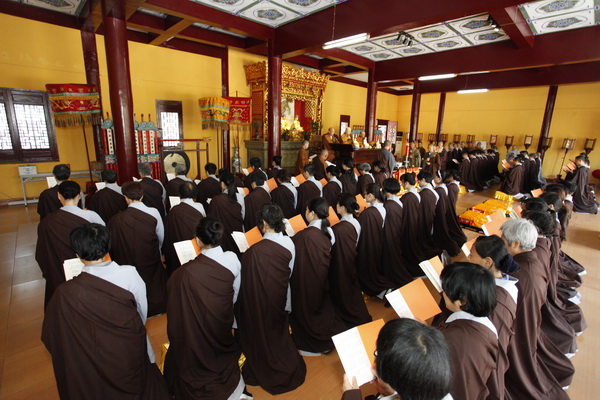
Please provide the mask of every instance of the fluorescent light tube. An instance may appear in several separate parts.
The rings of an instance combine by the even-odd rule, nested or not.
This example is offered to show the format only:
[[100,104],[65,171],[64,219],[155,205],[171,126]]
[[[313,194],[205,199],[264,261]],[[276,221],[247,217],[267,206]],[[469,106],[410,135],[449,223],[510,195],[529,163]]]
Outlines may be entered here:
[[462,94],[479,93],[484,93],[489,91],[489,89],[470,89],[468,90],[461,90],[457,91],[458,94]]
[[419,81],[426,81],[431,80],[444,79],[453,78],[457,76],[456,74],[452,73],[448,74],[443,74],[437,75],[423,76],[418,78]]
[[323,49],[328,49],[346,46],[353,44],[358,43],[365,41],[370,38],[368,33],[362,33],[360,34],[351,36],[331,41],[327,42],[323,45]]

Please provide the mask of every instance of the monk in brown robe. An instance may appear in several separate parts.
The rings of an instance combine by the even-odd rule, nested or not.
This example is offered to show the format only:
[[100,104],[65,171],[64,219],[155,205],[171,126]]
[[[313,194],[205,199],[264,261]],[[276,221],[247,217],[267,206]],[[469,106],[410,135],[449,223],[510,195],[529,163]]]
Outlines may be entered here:
[[[448,186],[442,182],[442,178],[438,176],[434,181],[436,183],[435,192],[438,194],[439,198],[436,208],[434,220],[433,240],[452,257],[456,256],[460,253],[462,245],[467,241],[466,236],[460,226],[455,212],[450,203]],[[445,175],[446,172],[441,173]]]
[[239,329],[237,333],[246,361],[242,370],[245,383],[252,385],[259,385],[272,395],[288,392],[295,389],[305,381],[306,365],[297,350],[289,331],[289,321],[288,314],[291,310],[291,301],[289,281],[294,266],[295,250],[291,239],[283,234],[285,228],[282,210],[277,205],[265,205],[262,210],[259,220],[259,226],[264,234],[262,240],[249,248],[244,254],[241,261],[243,270],[241,288],[235,308],[235,314]]
[[575,161],[577,168],[570,180],[577,185],[577,189],[573,194],[574,211],[584,213],[598,214],[598,203],[596,200],[594,189],[589,183],[589,177],[590,173],[589,160],[586,156],[578,156]]
[[175,197],[179,196],[179,188],[185,181],[192,182],[192,180],[186,176],[187,172],[188,172],[186,166],[181,164],[179,164],[174,167],[176,177],[167,182],[166,189],[166,197],[165,207],[168,213],[171,207],[169,197]]
[[298,192],[291,182],[291,174],[283,168],[276,179],[279,186],[270,192],[272,203],[278,205],[282,209],[285,218],[289,219],[297,215],[296,210]]
[[420,205],[420,220],[421,228],[419,231],[421,238],[420,250],[425,259],[429,259],[442,253],[441,248],[442,244],[436,241],[433,236],[436,208],[439,201],[439,196],[432,187],[433,176],[428,171],[422,170],[417,176],[418,181],[421,189],[419,193],[421,198]]
[[141,201],[143,194],[143,188],[140,182],[126,182],[121,189],[129,207],[113,217],[108,225],[113,239],[110,254],[112,259],[120,265],[134,265],[146,284],[148,304],[148,317],[165,312],[166,290],[166,281],[165,270],[162,263],[160,250],[163,244],[164,236],[164,225],[157,210],[146,206]]
[[77,205],[80,199],[80,187],[78,183],[73,181],[63,181],[58,187],[58,198],[62,205],[60,209],[46,216],[38,225],[35,258],[46,281],[44,306],[47,305],[55,289],[65,281],[63,261],[77,257],[70,245],[69,235],[74,228],[89,223],[105,224],[98,214],[92,211],[80,209]]
[[206,210],[208,207],[208,199],[211,199],[222,192],[220,183],[219,178],[215,175],[217,171],[217,166],[213,163],[209,163],[205,165],[205,170],[207,174],[207,178],[201,180],[198,184],[198,188],[197,201],[203,205]]
[[345,193],[356,194],[357,177],[354,171],[354,161],[350,158],[348,158],[343,161],[342,166],[342,173],[339,179],[342,184],[342,192]]
[[304,166],[309,163],[308,151],[309,145],[309,141],[305,140],[302,143],[302,147],[299,149],[297,159],[295,166],[295,173],[300,175],[303,171]]
[[366,163],[362,163],[357,167],[359,175],[357,182],[355,195],[359,194],[363,195],[367,186],[370,184],[375,183],[373,176],[370,172],[372,167]]
[[328,151],[328,156],[327,161],[333,162],[332,161],[334,160],[335,156],[333,149],[331,147],[331,143],[335,142],[334,141],[334,128],[329,128],[327,132],[322,137],[322,149]]
[[322,150],[318,156],[313,158],[312,162],[315,167],[315,179],[319,181],[326,178],[326,172],[327,164],[326,162],[328,158],[329,154],[327,150]]
[[505,171],[505,175],[500,187],[499,190],[504,193],[511,195],[517,195],[521,192],[522,188],[523,176],[524,171],[522,166],[518,158],[516,158],[514,163],[515,165],[507,171]]
[[476,185],[470,180],[471,172],[471,161],[467,153],[463,153],[463,157],[460,163],[458,168],[461,178],[460,183],[468,190],[472,192],[477,189]]
[[265,180],[261,173],[253,173],[250,175],[252,191],[244,198],[245,206],[244,228],[246,232],[253,228],[257,225],[258,216],[263,205],[271,203],[271,198],[268,192],[263,187]]
[[402,252],[405,257],[409,271],[413,277],[422,276],[423,272],[418,263],[427,259],[427,255],[425,255],[421,249],[422,242],[420,233],[422,229],[420,207],[421,196],[415,187],[415,176],[411,173],[406,173],[401,176],[401,181],[404,188],[407,192],[400,199],[403,205],[402,234],[400,237],[404,239],[400,243],[402,248]]
[[142,201],[148,207],[156,208],[164,222],[166,214],[165,209],[166,190],[160,180],[152,178],[152,167],[147,163],[143,162],[138,164],[138,172],[141,177],[140,182],[143,186],[144,194]]
[[116,183],[117,175],[116,171],[109,169],[102,170],[101,176],[103,181],[106,185],[106,187],[96,192],[89,201],[89,209],[98,213],[105,222],[106,223],[117,213],[126,209],[128,207],[124,197],[122,196],[121,189]]
[[447,171],[446,175],[443,180],[448,190],[448,194],[449,206],[455,216],[456,216],[456,206],[458,198],[460,191],[460,181],[461,173],[457,169],[452,169]]
[[304,216],[305,211],[309,201],[316,197],[322,197],[322,185],[319,181],[314,178],[315,168],[313,164],[305,165],[303,174],[306,180],[298,188],[298,198],[296,210],[296,213]]
[[224,251],[232,251],[240,256],[239,248],[230,234],[235,231],[243,232],[244,210],[244,199],[242,194],[238,193],[233,175],[227,172],[220,175],[221,187],[223,192],[213,198],[209,206],[208,214],[223,223],[224,229],[224,233],[221,244]]
[[57,185],[51,188],[46,189],[42,191],[38,199],[37,212],[40,216],[40,221],[49,214],[60,209],[62,205],[58,198],[58,187],[60,183],[69,179],[70,175],[70,168],[65,164],[55,165],[52,172],[57,182]]
[[329,205],[324,198],[318,197],[310,201],[305,212],[306,219],[309,223],[307,228],[295,234],[292,239],[296,250],[294,270],[290,279],[290,284],[292,296],[292,312],[290,316],[290,323],[293,339],[303,355],[314,355],[323,352],[327,353],[333,350],[334,346],[331,337],[344,330],[345,326],[337,316],[328,292],[328,278],[331,248],[336,240],[327,220]]
[[327,167],[326,177],[328,182],[323,188],[323,196],[327,201],[329,205],[335,208],[335,205],[339,196],[342,192],[342,184],[338,178],[340,172],[337,166],[330,165],[332,166]]
[[387,170],[385,166],[381,161],[377,160],[373,162],[373,171],[372,175],[374,179],[374,182],[378,184],[381,187],[383,187],[383,183],[386,179],[390,178],[390,175]]
[[244,389],[244,382],[241,378],[238,362],[241,350],[232,333],[234,322],[234,304],[237,299],[241,277],[241,265],[236,255],[231,252],[224,252],[219,245],[223,232],[223,225],[215,219],[209,217],[202,220],[195,231],[196,241],[202,252],[197,258],[185,264],[172,274],[167,286],[167,308],[168,318],[167,329],[170,345],[165,362],[165,378],[169,384],[170,391],[178,399],[188,400],[201,399],[239,399]]
[[335,207],[336,211],[341,217],[340,222],[332,227],[336,240],[332,247],[329,274],[329,294],[336,309],[336,313],[348,329],[371,321],[372,317],[369,313],[363,298],[357,276],[356,266],[357,246],[361,230],[360,224],[353,214],[360,209],[354,196],[348,193],[344,193],[339,196]]
[[282,156],[280,155],[274,155],[271,164],[271,169],[270,167],[267,171],[266,170],[268,179],[277,179],[280,173],[283,169],[281,165],[282,160]]
[[198,224],[206,215],[205,209],[202,204],[194,201],[198,194],[198,188],[193,182],[185,182],[179,189],[181,203],[172,208],[166,218],[164,243],[162,249],[165,259],[167,278],[181,265],[179,259],[175,250],[174,243],[193,239],[195,235]]

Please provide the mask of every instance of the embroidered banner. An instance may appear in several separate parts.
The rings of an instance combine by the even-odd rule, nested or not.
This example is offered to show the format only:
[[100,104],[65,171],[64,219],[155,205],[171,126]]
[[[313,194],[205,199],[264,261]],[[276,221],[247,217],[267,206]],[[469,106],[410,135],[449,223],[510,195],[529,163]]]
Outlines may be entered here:
[[60,127],[73,126],[80,126],[83,124],[98,124],[102,120],[99,94],[95,85],[77,84],[47,84],[46,89],[48,92],[52,110],[54,115],[55,125]]
[[230,101],[224,98],[214,97],[202,98],[198,100],[199,104],[199,107],[202,119],[202,129],[228,129],[228,125],[230,106]]
[[229,120],[228,118],[229,124],[242,125],[250,125],[251,121],[251,109],[252,99],[249,97],[223,97],[230,101]]

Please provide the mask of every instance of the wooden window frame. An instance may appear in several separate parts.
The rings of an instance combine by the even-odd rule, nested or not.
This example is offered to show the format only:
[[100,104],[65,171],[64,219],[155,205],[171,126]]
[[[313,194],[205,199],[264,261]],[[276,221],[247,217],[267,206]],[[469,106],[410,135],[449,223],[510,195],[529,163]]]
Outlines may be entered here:
[[[179,114],[179,139],[184,139],[183,124],[182,101],[163,100],[156,100],[156,109],[157,123],[159,128],[162,129],[161,116],[161,112],[171,112]],[[176,146],[164,146],[164,150],[179,150],[183,149],[183,142],[181,142]]]

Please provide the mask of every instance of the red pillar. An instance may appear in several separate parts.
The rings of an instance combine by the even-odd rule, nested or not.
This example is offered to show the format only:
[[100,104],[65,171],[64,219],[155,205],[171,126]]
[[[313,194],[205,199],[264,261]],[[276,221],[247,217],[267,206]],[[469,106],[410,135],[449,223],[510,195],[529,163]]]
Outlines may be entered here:
[[268,160],[262,160],[263,165],[270,165],[270,161],[273,156],[281,154],[281,103],[282,81],[282,56],[274,54],[274,45],[273,41],[269,41],[268,70],[268,132],[267,136],[268,144]]
[[373,140],[376,123],[376,114],[377,92],[377,83],[374,78],[375,72],[375,67],[369,69],[368,75],[367,92],[367,100],[365,122],[365,128],[368,141],[370,142]]
[[557,84],[549,87],[548,97],[542,124],[541,131],[538,144],[537,152],[539,152],[541,157],[543,158],[545,151],[542,146],[544,138],[549,137],[549,133],[556,99],[557,95],[558,88]]
[[131,85],[128,46],[126,34],[126,22],[123,18],[114,17],[113,10],[110,13],[106,12],[103,21],[109,85],[111,108],[114,125],[119,182],[131,181],[133,176],[137,174],[137,156],[135,142],[135,131],[133,117],[133,102]]
[[414,84],[412,101],[409,132],[410,133],[409,137],[409,141],[416,141],[416,137],[418,128],[418,123],[420,108],[421,93],[419,91],[419,82],[417,79]]
[[[102,101],[100,79],[96,41],[95,33],[82,30],[81,35],[83,53],[86,76],[86,83],[95,85],[100,96],[100,106],[102,110]],[[102,130],[100,125],[97,124],[92,126],[93,135],[93,139],[96,158],[96,161],[104,163],[104,144],[102,136]]]
[[436,142],[439,142],[441,140],[440,137],[442,130],[444,115],[445,110],[446,94],[445,92],[441,92],[440,97],[438,115],[436,130]]
[[[229,170],[231,169],[230,142],[230,132],[228,128],[227,130],[223,130],[222,135],[223,140],[222,143],[222,151],[223,167]],[[221,67],[222,89],[222,96],[229,96],[228,54],[227,51],[221,59]]]

